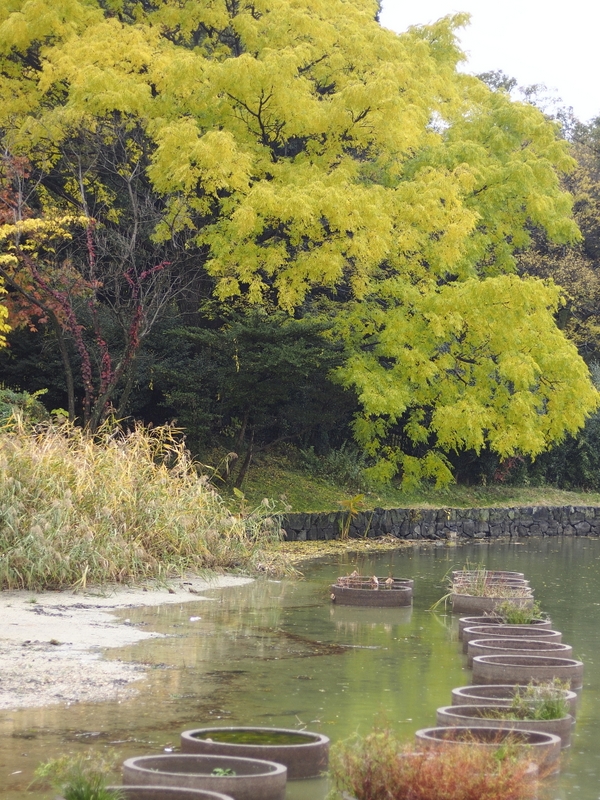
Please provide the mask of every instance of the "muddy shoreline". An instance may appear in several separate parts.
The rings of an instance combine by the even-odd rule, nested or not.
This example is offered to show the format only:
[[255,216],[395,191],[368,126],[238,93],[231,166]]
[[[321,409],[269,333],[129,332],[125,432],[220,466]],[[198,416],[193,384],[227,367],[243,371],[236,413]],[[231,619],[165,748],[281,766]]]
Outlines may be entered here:
[[[146,677],[146,666],[134,663],[104,658],[104,650],[163,635],[134,625],[121,612],[118,616],[111,612],[135,607],[201,601],[206,590],[240,585],[250,582],[251,578],[217,575],[208,580],[193,576],[163,584],[132,587],[114,586],[93,587],[78,591],[0,591],[0,710],[42,707],[49,705],[124,700],[138,693],[137,683]],[[289,562],[300,567],[306,560],[351,552],[362,553],[413,547],[432,543],[400,542],[393,537],[372,540],[281,543],[280,548]]]
[[118,647],[163,635],[156,632],[141,629],[110,612],[135,607],[201,601],[206,590],[241,585],[251,579],[228,576],[217,576],[209,581],[194,577],[173,581],[167,585],[130,588],[120,586],[98,587],[76,593],[69,591],[52,592],[8,591],[0,592],[0,709],[32,708],[51,705],[126,699],[137,692],[136,683],[147,675],[143,666],[133,663],[105,659],[102,654],[106,648]]

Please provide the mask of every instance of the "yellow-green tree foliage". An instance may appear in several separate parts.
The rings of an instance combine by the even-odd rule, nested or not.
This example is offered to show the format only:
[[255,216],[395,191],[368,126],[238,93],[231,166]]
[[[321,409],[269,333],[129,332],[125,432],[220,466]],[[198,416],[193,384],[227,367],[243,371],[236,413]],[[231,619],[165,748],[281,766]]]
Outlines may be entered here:
[[[461,15],[398,35],[378,25],[376,0],[0,0],[0,121],[6,148],[51,172],[61,146],[76,143],[80,131],[109,130],[111,119],[143,129],[151,159],[149,174],[155,190],[164,196],[164,214],[154,233],[156,242],[186,232],[189,245],[197,248],[221,300],[243,294],[252,302],[275,304],[291,312],[326,298],[349,356],[338,378],[357,391],[364,411],[356,423],[357,437],[379,460],[375,473],[387,478],[400,469],[406,480],[429,476],[449,480],[445,449],[490,445],[504,457],[516,452],[538,453],[566,432],[576,430],[599,402],[582,360],[552,322],[561,294],[552,284],[515,277],[515,253],[529,246],[529,227],[542,228],[553,241],[568,242],[577,238],[569,196],[561,190],[558,175],[574,166],[566,146],[540,112],[456,70],[461,57],[453,31],[467,20]],[[410,458],[395,443],[399,424],[412,443]]]

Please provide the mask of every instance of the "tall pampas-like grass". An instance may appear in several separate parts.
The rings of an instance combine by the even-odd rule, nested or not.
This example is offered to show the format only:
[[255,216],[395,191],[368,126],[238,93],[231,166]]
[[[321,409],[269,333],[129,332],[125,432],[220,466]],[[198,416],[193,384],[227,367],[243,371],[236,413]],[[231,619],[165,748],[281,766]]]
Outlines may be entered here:
[[272,547],[280,536],[280,525],[268,502],[242,515],[234,515],[195,465],[176,430],[167,426],[150,429],[139,426],[127,434],[108,428],[93,437],[68,423],[32,429],[17,419],[0,432],[0,589],[25,588],[35,590],[111,582],[132,582],[210,570],[280,571],[278,559]]

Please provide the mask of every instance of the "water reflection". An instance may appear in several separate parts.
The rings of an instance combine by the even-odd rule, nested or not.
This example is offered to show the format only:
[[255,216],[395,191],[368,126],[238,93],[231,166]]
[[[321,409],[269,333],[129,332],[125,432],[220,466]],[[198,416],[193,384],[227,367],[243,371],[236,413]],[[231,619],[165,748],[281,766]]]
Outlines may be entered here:
[[[600,541],[588,539],[538,539],[516,544],[475,544],[464,547],[430,547],[315,562],[305,569],[305,580],[294,583],[263,581],[237,588],[209,591],[210,601],[126,611],[122,616],[168,636],[109,652],[108,657],[145,663],[149,674],[137,698],[109,703],[0,713],[0,779],[6,800],[25,800],[33,769],[40,761],[65,752],[77,753],[93,748],[116,748],[123,757],[177,746],[179,731],[212,724],[269,725],[319,731],[337,740],[356,731],[365,732],[374,724],[389,724],[411,741],[415,729],[434,724],[436,707],[450,703],[450,689],[470,682],[470,673],[456,640],[456,620],[442,609],[433,615],[428,609],[444,592],[444,575],[469,561],[526,573],[543,607],[586,667],[585,686],[571,755],[558,782],[552,787],[551,798],[597,800],[600,774],[600,716],[595,709],[600,693],[600,679],[594,665],[600,658]],[[378,609],[331,605],[328,586],[337,576],[356,569],[362,574],[392,574],[415,578],[414,608]],[[320,800],[326,791],[324,780],[291,784],[288,800]]]
[[396,625],[407,625],[411,622],[412,614],[412,607],[386,608],[377,608],[340,605],[333,602],[329,608],[329,615],[339,633],[348,634],[352,633],[356,635],[368,629],[374,631],[380,628],[390,633]]

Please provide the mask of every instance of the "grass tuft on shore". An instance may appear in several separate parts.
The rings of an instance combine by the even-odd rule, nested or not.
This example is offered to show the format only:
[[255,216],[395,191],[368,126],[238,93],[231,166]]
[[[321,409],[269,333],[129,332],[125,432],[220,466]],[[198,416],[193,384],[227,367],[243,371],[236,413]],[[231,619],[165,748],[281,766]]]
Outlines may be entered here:
[[33,431],[18,421],[0,432],[0,589],[53,589],[111,582],[132,582],[148,579],[161,580],[190,571],[225,570],[264,571],[280,574],[284,563],[273,546],[280,537],[279,521],[266,500],[240,514],[232,513],[205,477],[199,474],[176,430],[166,426],[149,430],[140,426],[126,434],[107,429],[94,438],[72,425],[47,425]]

